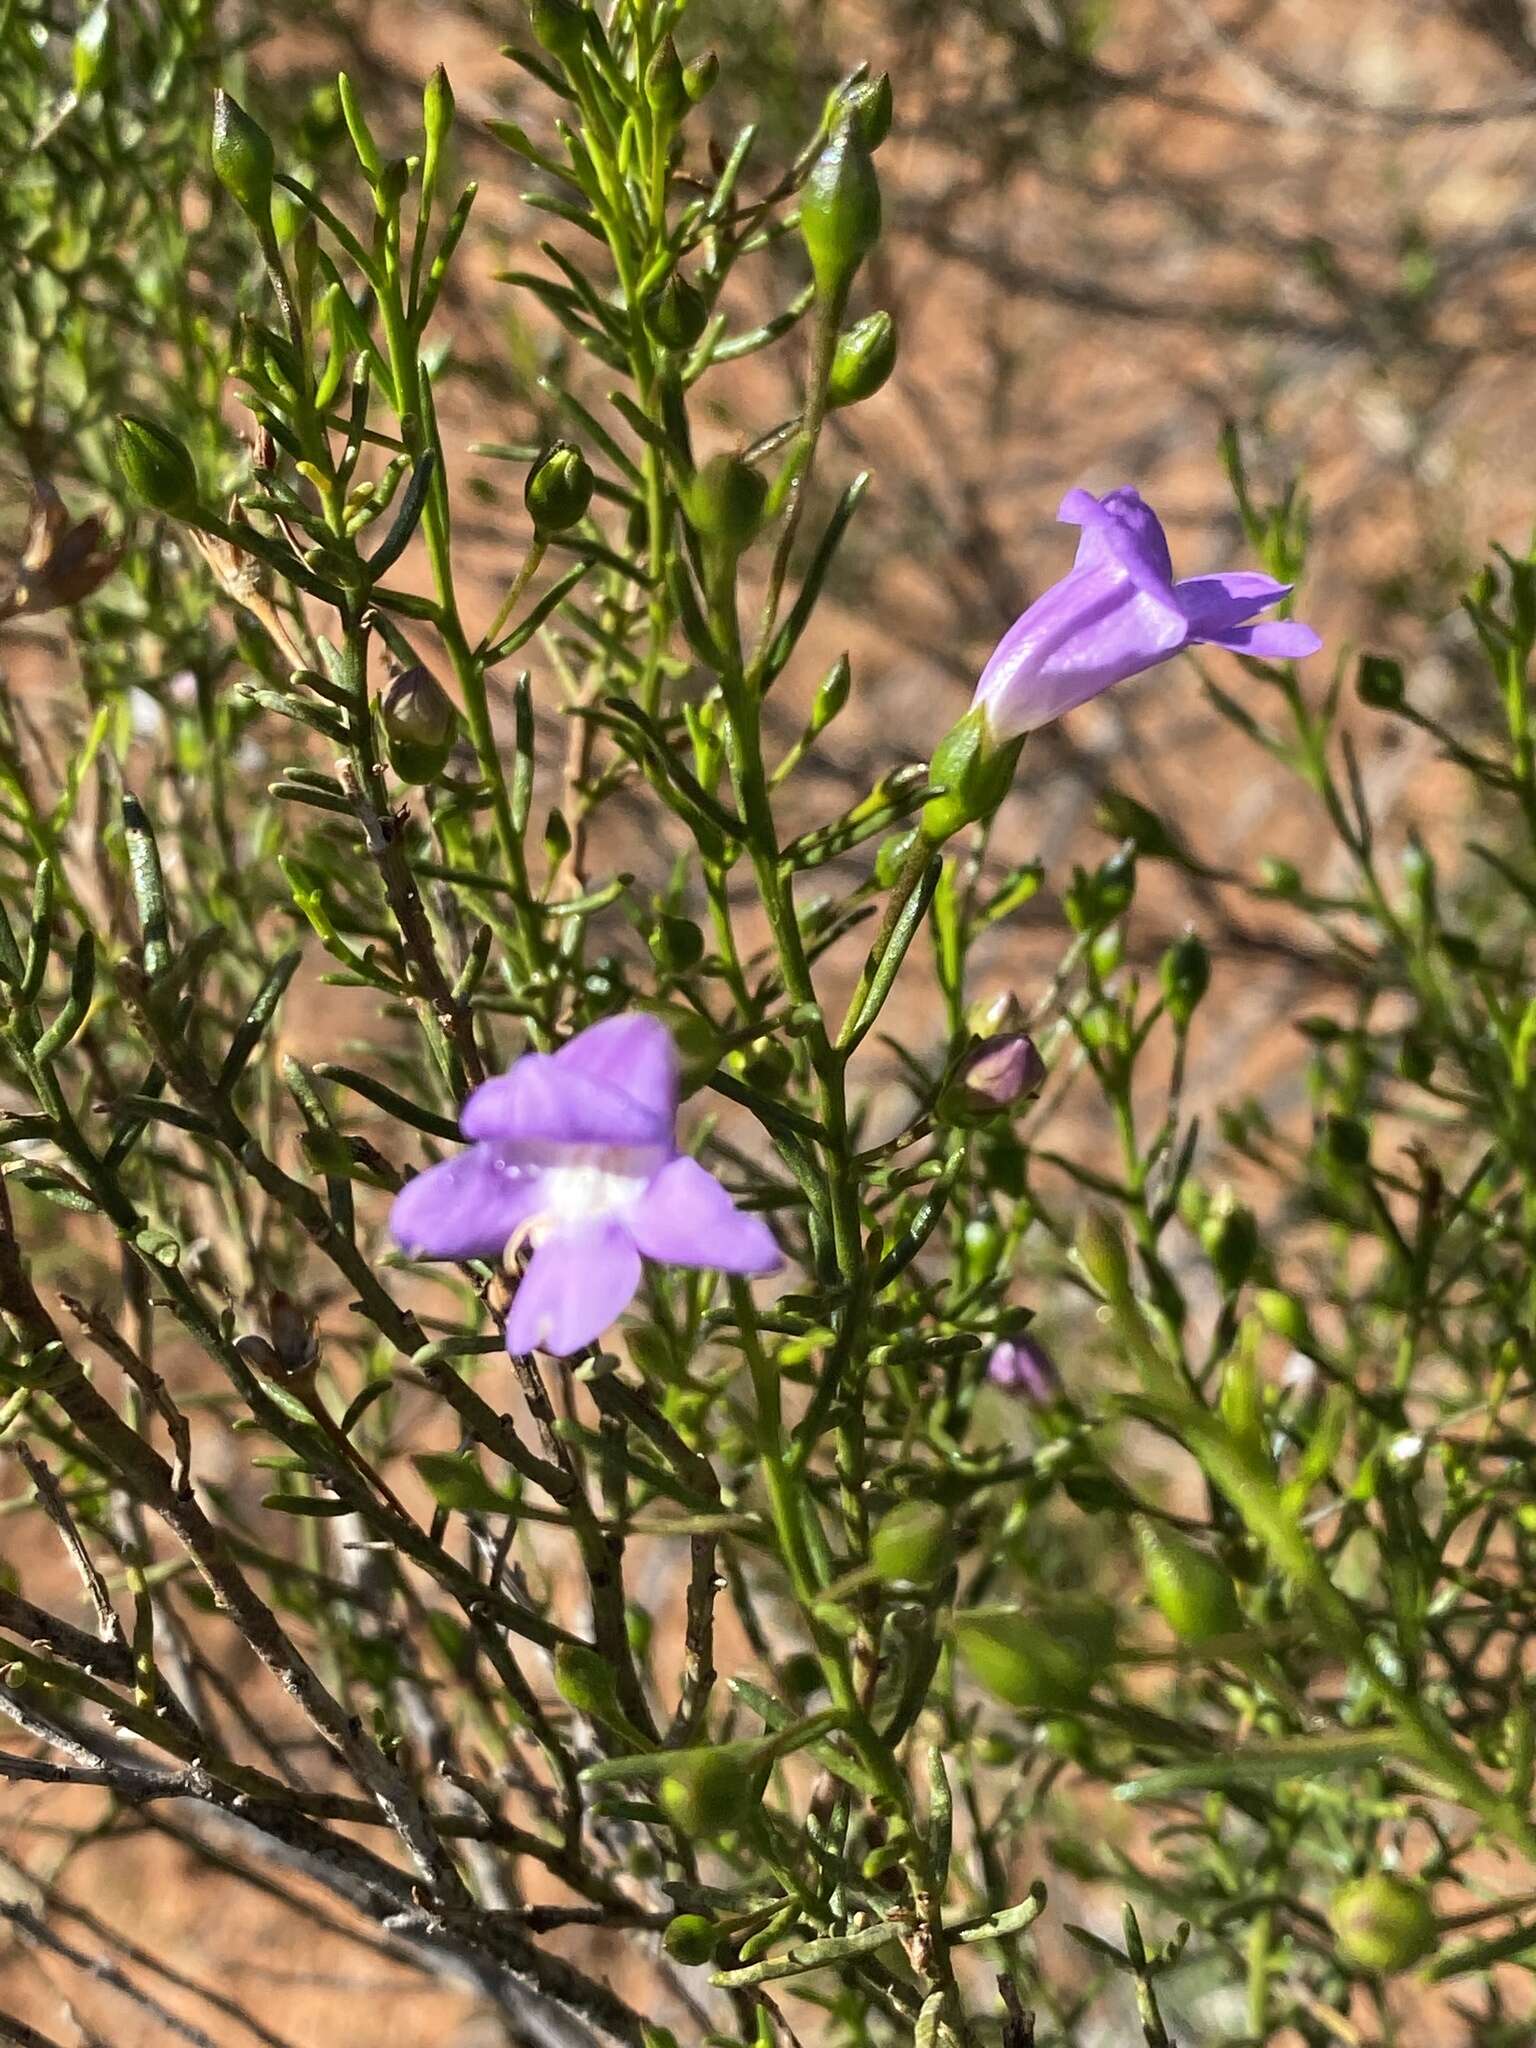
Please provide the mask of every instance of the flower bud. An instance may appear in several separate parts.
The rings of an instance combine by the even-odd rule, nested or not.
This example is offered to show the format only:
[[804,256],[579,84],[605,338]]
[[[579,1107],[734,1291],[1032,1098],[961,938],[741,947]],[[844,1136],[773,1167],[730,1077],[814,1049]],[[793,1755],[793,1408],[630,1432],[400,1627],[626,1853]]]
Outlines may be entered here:
[[959,1121],[967,1117],[986,1117],[1011,1110],[1037,1094],[1047,1074],[1044,1062],[1032,1039],[1024,1033],[1011,1033],[981,1040],[963,1057],[940,1102],[940,1112],[948,1117],[959,1111]]
[[585,515],[593,495],[594,477],[583,453],[572,443],[563,440],[555,442],[539,456],[527,476],[524,491],[525,506],[540,536],[561,533],[578,523]]
[[1396,1873],[1375,1871],[1339,1889],[1328,1910],[1340,1957],[1351,1968],[1375,1974],[1392,1974],[1412,1967],[1426,1957],[1436,1944],[1437,1924],[1427,1889]]
[[1141,1516],[1133,1524],[1144,1576],[1151,1598],[1179,1640],[1196,1645],[1239,1633],[1245,1625],[1231,1578],[1217,1561],[1178,1534]]
[[646,67],[644,82],[645,96],[650,106],[663,122],[675,123],[690,105],[685,77],[673,37],[668,33]]
[[1130,1269],[1124,1241],[1116,1219],[1105,1209],[1096,1206],[1086,1213],[1077,1233],[1076,1248],[1079,1261],[1091,1280],[1109,1300],[1114,1301],[1130,1294]]
[[661,1807],[678,1831],[689,1840],[710,1840],[739,1827],[757,1803],[751,1768],[739,1745],[727,1747],[678,1752],[661,1781],[658,1797]]
[[440,62],[431,75],[423,91],[423,125],[426,142],[433,147],[440,147],[452,125],[455,112],[455,98],[445,67]]
[[708,325],[709,309],[703,295],[685,278],[674,272],[645,305],[646,319],[653,333],[665,346],[675,349],[691,348],[700,338]]
[[930,763],[929,778],[939,792],[926,803],[920,818],[922,837],[932,847],[940,844],[968,824],[982,821],[995,811],[1010,787],[1023,740],[995,740],[983,706],[972,706],[940,742]]
[[717,54],[711,50],[692,60],[684,69],[684,84],[690,101],[695,104],[701,102],[713,89],[718,79],[720,67]]
[[913,1500],[899,1503],[880,1518],[870,1537],[870,1560],[878,1579],[927,1587],[942,1577],[950,1558],[951,1516],[936,1503]]
[[854,121],[844,120],[824,147],[811,170],[801,197],[800,226],[819,294],[827,302],[840,301],[858,268],[878,240],[881,224],[880,189],[871,154]]
[[1260,863],[1260,885],[1269,892],[1283,898],[1294,898],[1300,894],[1302,887],[1302,878],[1299,870],[1292,862],[1276,857],[1266,857]]
[[572,0],[528,0],[528,14],[533,34],[543,48],[562,62],[568,63],[579,59],[584,49],[587,33],[583,7]]
[[1211,1206],[1200,1227],[1201,1243],[1215,1270],[1225,1292],[1234,1293],[1251,1272],[1259,1247],[1258,1225],[1252,1210],[1228,1196]]
[[711,1961],[719,1944],[720,1934],[714,1923],[704,1915],[696,1913],[683,1913],[674,1917],[663,1930],[662,1945],[667,1955],[676,1962],[685,1966],[701,1966]]
[[821,733],[846,706],[851,688],[852,673],[848,655],[845,653],[839,656],[817,688],[809,721],[809,730],[812,735]]
[[977,1681],[1010,1705],[1024,1712],[1049,1713],[1081,1706],[1113,1650],[1113,1616],[1100,1602],[1063,1602],[1041,1618],[1006,1612],[978,1611],[956,1615],[955,1640],[959,1655]]
[[1296,1297],[1278,1289],[1260,1289],[1254,1299],[1254,1305],[1260,1320],[1267,1329],[1303,1353],[1309,1353],[1315,1349],[1316,1340],[1305,1308]]
[[757,533],[764,513],[768,486],[762,474],[736,454],[722,453],[710,459],[689,481],[683,493],[684,512],[699,535],[733,557],[739,554]]
[[1053,1360],[1042,1344],[1026,1331],[1000,1341],[994,1347],[987,1364],[986,1377],[990,1383],[1036,1407],[1047,1407],[1059,1397],[1061,1390],[1059,1374]]
[[1210,957],[1198,934],[1190,929],[1164,953],[1159,969],[1159,979],[1170,1016],[1179,1030],[1187,1028],[1195,1010],[1207,992],[1210,980]]
[[424,665],[416,664],[397,675],[386,689],[379,703],[390,763],[403,782],[422,785],[434,782],[443,772],[456,735],[458,720],[454,705]]
[[272,143],[265,131],[227,91],[216,90],[210,154],[217,178],[258,228],[269,223],[275,162]]
[[835,130],[843,121],[852,121],[866,149],[875,152],[889,135],[893,117],[893,95],[889,72],[884,72],[874,79],[864,79],[834,89],[827,104],[825,119],[828,130]]
[[190,518],[198,508],[198,481],[192,457],[181,440],[152,421],[130,413],[118,418],[115,454],[122,474],[132,494],[150,508]]
[[897,355],[897,335],[894,320],[888,312],[881,310],[869,314],[839,335],[828,379],[827,402],[830,407],[839,408],[858,403],[875,395],[890,377]]
[[1100,830],[1113,837],[1129,840],[1139,856],[1151,859],[1177,859],[1180,852],[1177,842],[1161,818],[1140,801],[1117,789],[1109,788],[1102,793],[1095,808],[1094,821]]

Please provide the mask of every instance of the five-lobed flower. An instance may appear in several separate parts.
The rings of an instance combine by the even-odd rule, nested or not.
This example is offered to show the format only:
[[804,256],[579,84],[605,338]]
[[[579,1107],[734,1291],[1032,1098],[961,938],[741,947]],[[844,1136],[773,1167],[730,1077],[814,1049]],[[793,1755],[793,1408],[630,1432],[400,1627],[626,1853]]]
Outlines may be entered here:
[[389,1222],[398,1244],[414,1257],[515,1260],[522,1250],[531,1254],[516,1287],[505,1329],[509,1352],[569,1355],[594,1342],[628,1306],[641,1283],[641,1259],[746,1276],[771,1272],[782,1262],[779,1250],[763,1219],[737,1209],[725,1187],[675,1143],[680,1064],[672,1035],[656,1017],[633,1011],[595,1023],[552,1054],[529,1053],[469,1095],[459,1122],[470,1149],[417,1175],[396,1197]]

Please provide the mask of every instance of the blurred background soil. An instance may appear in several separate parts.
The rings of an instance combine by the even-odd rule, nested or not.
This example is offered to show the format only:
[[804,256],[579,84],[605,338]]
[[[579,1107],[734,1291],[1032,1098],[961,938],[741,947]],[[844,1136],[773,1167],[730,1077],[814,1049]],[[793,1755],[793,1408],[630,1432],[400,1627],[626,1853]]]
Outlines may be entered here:
[[[1536,426],[1536,9],[1512,0],[885,0],[701,0],[698,16],[724,67],[702,131],[762,120],[761,177],[793,150],[834,78],[863,56],[896,80],[897,127],[880,160],[890,228],[864,290],[899,317],[902,361],[884,394],[836,422],[825,475],[870,467],[876,481],[815,634],[774,702],[773,725],[787,746],[824,667],[845,646],[854,658],[855,700],[801,781],[806,820],[830,818],[891,759],[920,759],[963,707],[981,661],[1016,613],[1069,562],[1074,537],[1052,521],[1065,489],[1135,481],[1164,517],[1181,574],[1239,565],[1246,549],[1216,453],[1225,420],[1241,428],[1260,497],[1300,474],[1313,511],[1312,560],[1298,610],[1326,635],[1312,687],[1362,647],[1402,657],[1416,702],[1471,732],[1497,709],[1479,702],[1458,591],[1491,539],[1522,546],[1536,510],[1529,452]],[[466,1990],[434,1988],[393,1961],[385,1939],[217,1882],[147,1815],[137,1840],[73,1847],[90,1794],[10,1788],[0,1828],[0,1907],[25,1916],[55,1890],[46,1943],[0,1937],[0,2005],[59,2039],[131,2047],[178,2038],[298,2048],[463,2048],[497,2039]],[[385,4],[270,12],[250,50],[248,90],[255,105],[290,110],[345,62],[379,126],[407,131],[429,68],[445,61],[458,94],[464,168],[483,179],[470,251],[444,323],[464,373],[447,386],[473,628],[522,555],[521,473],[469,454],[472,442],[528,440],[545,429],[533,381],[552,339],[496,271],[528,264],[549,221],[519,203],[520,166],[478,133],[487,116],[548,123],[523,74],[496,54],[521,29],[516,8]],[[1049,886],[993,939],[980,993],[1013,985],[1028,1002],[1060,948],[1059,888],[1073,861],[1108,851],[1091,814],[1106,787],[1126,788],[1174,822],[1212,871],[1252,875],[1259,853],[1306,858],[1320,830],[1298,787],[1211,710],[1194,669],[1181,664],[1113,693],[1032,742],[998,837],[1001,859],[1043,859]],[[1129,936],[1148,959],[1193,915],[1217,953],[1215,989],[1195,1036],[1191,1096],[1253,1088],[1284,1114],[1297,1068],[1292,1019],[1329,998],[1278,912],[1237,899],[1220,881],[1150,871]],[[1454,860],[1466,828],[1427,735],[1360,713],[1364,774],[1381,810]],[[759,433],[794,409],[791,357],[734,378],[721,438]],[[1463,2039],[1451,2015],[1403,2012],[1402,2043]],[[1219,654],[1210,672],[1240,697],[1257,687]],[[1094,1910],[1053,1879],[1053,1902],[1090,1921]],[[917,1047],[940,1027],[919,1013],[902,1020]],[[158,1956],[190,1984],[147,1970],[133,1950]],[[302,1029],[333,1039],[339,1020],[312,1013]],[[638,838],[622,864],[643,869],[656,857]],[[61,1611],[77,1597],[59,1570]]]

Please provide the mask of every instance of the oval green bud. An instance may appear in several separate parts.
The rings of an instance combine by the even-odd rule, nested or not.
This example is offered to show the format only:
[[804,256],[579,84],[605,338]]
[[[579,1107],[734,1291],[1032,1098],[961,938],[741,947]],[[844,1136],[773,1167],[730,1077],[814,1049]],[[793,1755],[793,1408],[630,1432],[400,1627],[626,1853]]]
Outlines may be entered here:
[[684,84],[690,101],[695,104],[701,102],[713,89],[718,79],[720,67],[717,54],[711,50],[692,60],[684,69]]
[[955,1643],[961,1658],[977,1680],[1006,1703],[1026,1713],[1055,1713],[1082,1705],[1113,1649],[1113,1621],[1108,1609],[1096,1602],[1065,1602],[1045,1616],[1031,1617],[1020,1614],[975,1612],[956,1616]]
[[1245,1625],[1232,1580],[1217,1561],[1172,1530],[1138,1516],[1134,1528],[1148,1593],[1179,1640],[1196,1645],[1239,1633]]
[[1395,709],[1401,707],[1406,692],[1402,665],[1393,658],[1367,654],[1361,657],[1357,678],[1357,693],[1361,702],[1372,708]]
[[1259,1248],[1258,1222],[1250,1208],[1227,1197],[1213,1205],[1200,1227],[1201,1242],[1226,1293],[1233,1293],[1246,1280],[1253,1267]]
[[1187,1027],[1195,1010],[1208,991],[1210,980],[1210,959],[1205,945],[1193,930],[1188,930],[1164,953],[1159,970],[1159,979],[1170,1016],[1179,1029]]
[[719,1944],[720,1936],[715,1924],[704,1915],[695,1913],[682,1913],[673,1918],[662,1933],[662,1945],[668,1956],[684,1966],[703,1966],[711,1961]]
[[1346,1885],[1335,1894],[1328,1912],[1340,1957],[1349,1967],[1374,1974],[1392,1974],[1412,1967],[1431,1953],[1437,1938],[1437,1923],[1426,1888],[1396,1873],[1376,1871]]
[[880,310],[866,316],[838,337],[828,381],[827,403],[835,409],[858,403],[875,395],[889,379],[897,358],[897,335],[894,320],[888,312]]
[[738,455],[723,452],[710,459],[689,481],[682,495],[687,518],[701,537],[732,555],[739,554],[757,533],[764,514],[768,486],[762,474]]
[[563,1642],[557,1645],[553,1661],[554,1683],[562,1699],[577,1712],[608,1725],[624,1719],[616,1699],[612,1666],[602,1654],[589,1645]]
[[881,1580],[929,1587],[943,1575],[951,1558],[951,1516],[936,1503],[913,1500],[899,1503],[880,1518],[870,1537],[870,1560],[877,1577]]
[[889,135],[893,118],[893,92],[889,72],[883,72],[874,79],[864,79],[834,89],[827,103],[825,122],[830,132],[845,120],[853,122],[865,147],[874,153]]
[[711,1840],[740,1826],[757,1802],[750,1763],[736,1746],[726,1748],[678,1752],[660,1783],[658,1798],[662,1809],[682,1835],[691,1840]]
[[456,105],[455,98],[445,67],[440,62],[431,75],[423,91],[423,127],[427,144],[434,149],[440,148],[453,123]]
[[647,322],[655,336],[668,348],[689,349],[702,337],[709,320],[709,310],[704,296],[686,279],[674,272],[647,302],[645,309]]
[[562,62],[568,63],[580,58],[584,50],[587,32],[584,8],[572,0],[528,0],[528,14],[533,34],[543,48]]
[[528,474],[524,492],[525,504],[537,532],[542,535],[558,534],[575,525],[585,516],[593,494],[595,479],[583,453],[571,442],[557,440],[539,457]]
[[390,762],[403,782],[419,785],[431,784],[442,774],[457,734],[458,717],[453,703],[424,665],[416,664],[397,675],[380,698],[380,712]]
[[675,123],[691,104],[683,70],[673,37],[668,33],[647,66],[644,81],[645,96],[650,106],[664,122]]
[[1123,1238],[1116,1218],[1102,1207],[1093,1207],[1085,1215],[1077,1233],[1076,1248],[1079,1261],[1091,1280],[1109,1300],[1114,1301],[1130,1295],[1130,1266]]
[[1300,1351],[1307,1352],[1314,1348],[1315,1341],[1306,1309],[1296,1297],[1277,1289],[1261,1289],[1255,1297],[1254,1304],[1260,1319],[1266,1328]]
[[215,95],[211,145],[212,164],[219,180],[241,208],[259,226],[269,223],[275,162],[272,144],[264,129],[221,87]]
[[881,201],[879,185],[870,151],[853,120],[844,120],[822,150],[808,176],[801,198],[800,230],[808,252],[818,292],[827,301],[838,301],[878,239],[881,226]]
[[131,413],[118,419],[115,450],[119,468],[132,494],[151,508],[188,518],[199,508],[198,476],[190,453],[180,439],[152,421]]

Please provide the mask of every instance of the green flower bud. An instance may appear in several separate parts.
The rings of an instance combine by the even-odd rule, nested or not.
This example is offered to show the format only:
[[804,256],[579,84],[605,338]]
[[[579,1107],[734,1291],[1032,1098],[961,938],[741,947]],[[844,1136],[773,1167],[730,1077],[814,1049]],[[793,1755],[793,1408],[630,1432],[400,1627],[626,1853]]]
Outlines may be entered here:
[[1023,741],[1019,738],[999,743],[993,738],[984,707],[973,706],[941,740],[930,763],[929,778],[940,792],[925,804],[919,823],[923,838],[931,847],[940,844],[968,824],[982,821],[995,811],[1010,787]]
[[198,482],[192,457],[180,439],[154,422],[131,413],[118,418],[115,453],[121,473],[134,496],[153,509],[189,518],[197,511],[199,501]]
[[687,109],[690,103],[685,77],[673,37],[668,34],[646,68],[644,88],[648,103],[663,122],[675,123]]
[[1187,1028],[1195,1010],[1208,991],[1210,979],[1210,961],[1208,952],[1198,935],[1190,929],[1164,953],[1159,970],[1159,979],[1170,1016],[1179,1029]]
[[1110,787],[1102,793],[1095,808],[1094,821],[1098,828],[1109,836],[1131,841],[1137,855],[1152,859],[1177,859],[1180,853],[1178,843],[1160,817],[1141,802],[1122,791]]
[[1361,702],[1372,708],[1388,710],[1400,708],[1404,701],[1405,683],[1401,664],[1393,658],[1367,654],[1361,657],[1357,678],[1357,693]]
[[272,144],[264,129],[252,119],[233,97],[221,88],[215,94],[211,147],[212,164],[219,181],[258,227],[269,223],[275,162]]
[[390,762],[402,781],[420,786],[436,781],[446,765],[458,728],[456,708],[428,670],[419,663],[397,674],[380,698],[380,713]]
[[708,51],[691,61],[684,69],[684,84],[690,101],[695,104],[701,102],[713,89],[718,79],[720,66],[717,54],[713,51]]
[[828,380],[827,404],[835,409],[858,403],[875,395],[890,377],[897,355],[897,333],[891,314],[876,310],[839,335]]
[[1133,1524],[1145,1581],[1155,1604],[1179,1640],[1196,1645],[1239,1633],[1245,1625],[1231,1578],[1217,1561],[1173,1531],[1139,1516]]
[[1095,1207],[1086,1212],[1078,1231],[1075,1247],[1079,1261],[1091,1280],[1109,1300],[1114,1301],[1130,1295],[1130,1267],[1124,1241],[1117,1220],[1106,1209]]
[[1246,1280],[1252,1269],[1259,1247],[1258,1225],[1252,1210],[1228,1197],[1213,1205],[1200,1227],[1201,1242],[1226,1293],[1233,1293]]
[[801,196],[800,225],[819,294],[830,303],[840,301],[856,271],[877,242],[881,226],[881,200],[878,180],[869,148],[852,120],[845,120],[826,144],[812,168]]
[[757,1803],[750,1762],[738,1744],[723,1748],[678,1751],[660,1785],[658,1797],[663,1810],[681,1834],[691,1840],[712,1840],[739,1827]]
[[667,1955],[680,1964],[693,1967],[705,1965],[712,1960],[720,1941],[720,1935],[714,1923],[701,1913],[682,1913],[673,1918],[662,1933],[662,1945]]
[[703,295],[685,278],[674,272],[645,305],[646,319],[653,333],[666,347],[686,350],[699,340],[708,324],[709,310]]
[[961,1658],[977,1681],[1011,1706],[1028,1713],[1052,1713],[1080,1706],[1088,1698],[1096,1679],[1113,1651],[1113,1616],[1100,1602],[1064,1602],[1041,1617],[981,1611],[956,1615],[955,1642]]
[[705,951],[705,939],[701,928],[692,920],[678,915],[664,914],[659,918],[648,939],[649,948],[659,967],[674,973],[684,972],[698,963]]
[[844,120],[853,122],[866,149],[875,152],[889,135],[893,117],[893,94],[889,73],[885,72],[873,79],[866,79],[834,89],[827,103],[825,123],[829,131],[834,131]]
[[445,67],[440,62],[431,74],[423,93],[423,129],[428,146],[439,149],[453,124],[456,101]]
[[643,1743],[617,1700],[613,1668],[609,1660],[593,1647],[578,1643],[560,1643],[556,1648],[553,1664],[555,1686],[562,1699],[576,1711],[613,1730],[638,1746]]
[[573,443],[557,440],[538,458],[527,476],[524,493],[525,505],[540,536],[560,533],[577,524],[585,515],[593,496],[594,477],[585,457]]
[[1308,1353],[1315,1349],[1315,1340],[1306,1309],[1294,1296],[1277,1289],[1260,1289],[1254,1298],[1254,1305],[1260,1320],[1267,1329],[1301,1352]]
[[1437,1924],[1427,1889],[1399,1874],[1377,1871],[1345,1885],[1333,1898],[1328,1913],[1341,1959],[1353,1969],[1374,1974],[1392,1974],[1412,1967],[1430,1954],[1437,1940]]
[[809,726],[810,732],[814,735],[823,731],[847,704],[851,687],[851,667],[848,656],[844,652],[836,661],[818,686],[813,703]]
[[732,556],[739,555],[758,531],[764,513],[768,486],[760,472],[736,454],[722,453],[710,459],[689,481],[683,493],[684,511],[699,535]]
[[1293,863],[1276,857],[1267,857],[1260,862],[1260,884],[1269,892],[1284,898],[1294,898],[1300,894],[1302,887],[1302,878],[1298,869]]
[[584,51],[587,32],[584,8],[572,0],[528,0],[528,14],[533,34],[544,49],[565,64],[578,60]]
[[951,1516],[935,1503],[914,1500],[900,1503],[883,1515],[871,1533],[870,1558],[878,1579],[926,1587],[938,1580],[947,1568],[951,1552]]

